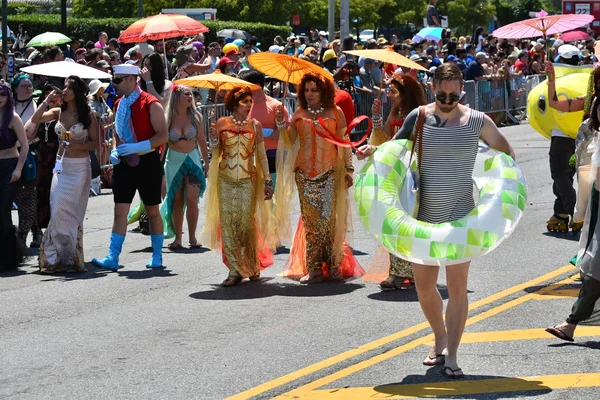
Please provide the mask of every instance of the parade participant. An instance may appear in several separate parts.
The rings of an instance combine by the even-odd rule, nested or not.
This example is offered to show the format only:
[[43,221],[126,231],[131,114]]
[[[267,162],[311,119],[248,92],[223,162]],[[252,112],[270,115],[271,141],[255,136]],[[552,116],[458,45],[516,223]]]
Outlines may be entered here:
[[[341,109],[334,104],[335,89],[332,82],[320,75],[313,73],[305,74],[297,88],[299,107],[294,114],[289,128],[285,128],[283,106],[276,111],[281,146],[278,150],[278,179],[276,204],[278,222],[285,225],[289,220],[288,206],[290,202],[294,176],[298,192],[302,216],[295,236],[286,276],[301,276],[300,282],[306,284],[322,282],[326,273],[332,279],[341,279],[345,276],[360,276],[363,272],[345,242],[346,224],[348,202],[346,196],[348,188],[352,186],[353,178],[352,154],[349,148],[338,147],[317,133],[317,129],[329,131],[338,138],[348,140],[344,115]],[[293,147],[298,140],[299,144],[297,154],[283,161],[284,147]],[[286,227],[282,226],[279,232],[286,232]]]
[[[29,151],[19,185],[15,201],[18,208],[19,221],[18,232],[18,237],[25,243],[30,230],[33,235],[31,245],[32,248],[38,248],[42,237],[42,233],[37,224],[36,200],[37,144],[38,140],[34,137],[29,144]],[[33,97],[33,86],[31,77],[26,74],[22,73],[11,79],[11,85],[13,92],[15,107],[15,111],[20,117],[26,128],[29,121],[36,110],[36,104]],[[36,130],[34,125],[30,130]]]
[[[261,124],[263,131],[263,135],[271,179],[276,183],[276,155],[279,138],[279,131],[277,127],[275,112],[282,103],[264,93],[265,75],[257,70],[251,70],[240,73],[239,78],[259,86],[261,90],[256,90],[252,92],[253,105],[248,118],[255,119]],[[289,112],[284,108],[284,122],[287,126],[289,122]]]
[[[36,202],[37,218],[37,224],[40,229],[47,229],[50,219],[50,196],[51,186],[57,153],[59,146],[59,139],[56,133],[55,128],[57,120],[50,121],[39,124],[34,124],[31,120],[25,125],[29,141],[37,137],[39,141],[37,156]],[[47,85],[43,88],[43,92],[37,102],[38,109],[42,105],[48,95],[54,90],[51,85]],[[50,109],[61,106],[62,97],[58,96],[49,103]],[[36,127],[33,130],[31,126]]]
[[[581,224],[573,225],[572,218],[576,201],[576,192],[573,186],[575,170],[569,165],[569,161],[575,151],[575,139],[567,136],[564,132],[554,129],[552,133],[549,155],[550,170],[553,182],[553,191],[556,198],[554,204],[554,214],[546,221],[548,231],[568,232],[569,228],[576,232],[581,230]],[[571,98],[559,100],[556,94],[554,67],[551,62],[546,62],[546,72],[548,76],[548,94],[549,106],[561,112],[571,112],[583,110],[585,102],[585,96],[572,99]],[[558,49],[561,64],[578,65],[580,51],[577,47],[570,45],[562,45]]]
[[163,107],[167,106],[171,92],[172,83],[166,78],[163,56],[157,53],[152,53],[152,54],[145,56],[142,61],[143,68],[141,69],[140,74],[141,79],[140,84],[141,89],[152,95],[158,99]]
[[[419,118],[419,109],[413,110],[393,139],[410,139],[419,119],[423,122],[421,136],[422,146],[420,173],[420,200],[417,220],[430,223],[450,222],[465,216],[474,208],[472,176],[480,138],[491,147],[514,157],[512,148],[490,118],[483,113],[464,106],[458,103],[463,87],[463,75],[455,65],[446,63],[436,69],[433,81],[436,102],[424,106],[424,114]],[[451,378],[464,378],[463,371],[458,367],[457,352],[464,329],[468,310],[467,281],[470,262],[445,267],[449,298],[445,322],[443,316],[443,302],[437,286],[439,265],[423,265],[412,263],[420,305],[434,333],[434,347],[424,361],[425,365],[444,364],[444,373]],[[361,147],[358,154],[361,159],[372,154],[375,146],[367,145]]]
[[[166,113],[167,123],[169,130],[168,150],[166,154],[165,171],[167,186],[166,196],[161,207],[166,238],[175,236],[175,240],[167,246],[172,250],[182,248],[182,231],[184,211],[187,207],[186,211],[190,248],[196,248],[201,247],[196,238],[196,228],[198,220],[198,200],[203,194],[206,187],[205,175],[208,171],[209,162],[207,145],[204,131],[202,117],[195,107],[192,88],[181,85],[174,85]],[[202,153],[202,162],[199,160]]]
[[260,278],[260,270],[274,263],[269,248],[275,247],[274,226],[271,216],[271,212],[265,200],[270,200],[273,195],[273,182],[268,176],[268,166],[261,126],[258,121],[249,119],[249,115],[253,102],[251,89],[247,87],[237,87],[228,92],[225,101],[225,108],[232,113],[231,117],[220,118],[215,126],[211,127],[210,142],[213,153],[210,171],[206,225],[202,235],[203,241],[212,249],[222,250],[224,262],[229,270],[228,276],[222,283],[223,287],[238,285],[245,278],[255,281]]
[[116,133],[113,139],[113,149],[110,156],[114,169],[113,175],[114,217],[109,254],[101,260],[93,259],[95,265],[117,272],[119,265],[119,258],[125,238],[127,225],[127,216],[132,201],[137,190],[146,208],[150,223],[151,241],[153,252],[150,263],[146,264],[147,268],[162,268],[162,247],[164,239],[162,218],[160,214],[162,169],[158,148],[168,140],[168,130],[163,108],[157,98],[141,90],[137,83],[139,68],[132,65],[119,65],[114,67],[113,83],[121,97],[116,103],[115,121]]
[[39,255],[39,264],[40,272],[50,274],[56,272],[85,272],[83,248],[83,223],[87,207],[91,182],[91,169],[89,151],[96,148],[98,141],[98,129],[96,120],[92,113],[87,100],[87,86],[83,80],[76,76],[71,76],[66,79],[62,94],[62,106],[49,109],[51,104],[60,95],[53,90],[32,117],[32,122],[38,124],[58,120],[55,129],[60,145],[58,151],[50,193],[51,218],[42,240]]
[[[29,147],[25,132],[24,126],[20,118],[14,111],[14,105],[10,87],[6,83],[0,82],[0,113],[1,117],[0,128],[0,270],[17,268],[22,262],[26,251],[20,246],[12,220],[11,210],[16,193],[17,187],[28,152]],[[17,141],[20,146],[20,151],[17,146]]]
[[[600,198],[598,176],[598,169],[600,165],[600,144],[597,136],[593,140],[595,151],[592,157],[592,163],[590,172],[591,192],[579,245],[576,264],[580,271],[580,279],[582,283],[578,296],[566,321],[561,324],[546,328],[547,332],[565,341],[574,342],[574,333],[578,325],[591,317],[594,311],[595,305],[600,296],[600,263],[597,251],[600,240],[600,225],[598,221],[598,211],[600,207]],[[600,103],[595,101],[590,114],[590,129],[596,133],[600,128]]]
[[[398,131],[402,126],[408,114],[417,107],[426,104],[425,94],[421,85],[411,76],[407,74],[399,75],[394,73],[389,83],[389,92],[388,96],[391,103],[391,111],[384,124],[381,115],[381,102],[378,98],[374,102],[372,110],[374,128],[369,140],[369,144],[376,146],[381,144],[395,136]],[[381,288],[386,289],[401,289],[413,286],[414,282],[413,272],[410,263],[391,254],[389,256],[389,277],[380,283]],[[374,269],[381,266],[375,266],[369,269],[369,274],[375,274]]]

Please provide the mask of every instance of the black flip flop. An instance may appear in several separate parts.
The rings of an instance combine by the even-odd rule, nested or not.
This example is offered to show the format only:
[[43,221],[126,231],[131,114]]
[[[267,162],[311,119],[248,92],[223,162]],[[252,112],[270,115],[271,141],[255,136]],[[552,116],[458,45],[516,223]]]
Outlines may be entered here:
[[574,342],[573,338],[568,336],[562,329],[558,328],[555,326],[551,327],[549,327],[545,329],[545,331],[562,340],[569,342]]
[[[454,369],[448,366],[446,366],[443,368],[443,372],[448,378],[453,379],[461,379],[465,377],[465,375],[463,374],[459,375],[455,375],[457,371],[458,372],[462,372],[462,369],[460,368]],[[449,371],[450,371],[450,373],[446,372]]]

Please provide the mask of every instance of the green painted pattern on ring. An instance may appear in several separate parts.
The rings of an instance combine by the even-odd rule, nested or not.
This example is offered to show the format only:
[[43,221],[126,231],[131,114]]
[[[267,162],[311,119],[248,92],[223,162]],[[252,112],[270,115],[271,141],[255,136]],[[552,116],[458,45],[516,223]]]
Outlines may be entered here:
[[522,171],[511,157],[481,144],[476,159],[473,175],[477,198],[475,208],[466,216],[455,221],[437,224],[432,224],[416,220],[407,211],[415,200],[415,196],[407,187],[407,174],[410,169],[416,169],[416,159],[408,166],[412,142],[404,140],[387,142],[378,148],[356,176],[354,195],[359,217],[369,232],[375,236],[388,251],[395,255],[412,262],[429,265],[450,265],[466,262],[490,252],[512,233],[523,214],[527,198],[527,186]]

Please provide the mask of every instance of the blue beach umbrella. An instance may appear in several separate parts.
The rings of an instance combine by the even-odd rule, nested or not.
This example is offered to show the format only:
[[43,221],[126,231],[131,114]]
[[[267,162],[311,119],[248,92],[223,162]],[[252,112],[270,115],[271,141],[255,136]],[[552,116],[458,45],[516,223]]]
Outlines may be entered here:
[[444,28],[432,27],[422,28],[413,38],[412,41],[415,42],[420,42],[424,40],[433,41],[440,41],[442,38]]

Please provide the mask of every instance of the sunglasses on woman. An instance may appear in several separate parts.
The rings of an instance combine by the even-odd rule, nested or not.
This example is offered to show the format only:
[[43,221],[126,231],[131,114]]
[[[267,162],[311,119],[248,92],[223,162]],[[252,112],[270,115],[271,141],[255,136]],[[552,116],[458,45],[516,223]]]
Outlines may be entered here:
[[[448,93],[450,94],[444,93],[437,93],[435,97],[437,101],[441,102],[441,103],[445,104],[452,104],[456,102],[460,99],[460,95],[455,93]],[[448,100],[450,101],[447,103],[447,99]]]

